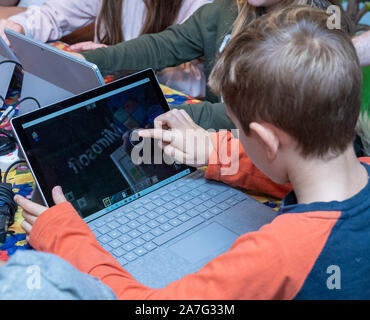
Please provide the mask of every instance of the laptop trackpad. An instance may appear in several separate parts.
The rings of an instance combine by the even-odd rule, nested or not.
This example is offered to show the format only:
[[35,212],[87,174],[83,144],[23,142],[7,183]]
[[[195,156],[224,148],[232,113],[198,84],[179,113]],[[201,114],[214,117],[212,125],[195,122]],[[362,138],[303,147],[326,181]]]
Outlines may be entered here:
[[221,253],[220,250],[227,251],[239,236],[231,231],[223,227],[217,223],[213,223],[198,231],[186,238],[169,247],[169,249],[187,260],[191,263],[194,264],[207,257],[217,255]]

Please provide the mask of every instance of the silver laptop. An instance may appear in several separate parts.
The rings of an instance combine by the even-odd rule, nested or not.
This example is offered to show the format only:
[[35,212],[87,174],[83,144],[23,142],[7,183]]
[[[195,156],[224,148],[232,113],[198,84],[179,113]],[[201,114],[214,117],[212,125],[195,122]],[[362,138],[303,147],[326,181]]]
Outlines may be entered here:
[[[13,119],[12,124],[18,140],[33,173],[42,198],[47,205],[52,206],[51,188],[61,184],[67,198],[91,228],[100,244],[118,260],[138,281],[152,288],[160,288],[198,270],[208,262],[229,249],[238,237],[248,232],[257,230],[274,219],[275,213],[271,208],[259,203],[243,193],[224,184],[206,180],[203,172],[177,163],[167,164],[161,162],[163,155],[154,140],[138,141],[131,136],[134,129],[153,127],[155,117],[169,110],[168,105],[152,70],[147,70],[73,98]],[[139,165],[132,162],[133,149],[140,156],[150,150],[151,160]]]
[[[9,89],[14,72],[18,64],[20,63],[18,59],[14,54],[1,37],[0,38],[0,95],[5,99]],[[4,101],[0,100],[0,107],[3,107],[3,102]]]
[[[28,97],[36,98],[42,107],[74,96],[105,84],[102,76],[96,65],[77,58],[63,51],[46,44],[39,42],[8,29],[5,31],[15,55],[23,66],[24,72],[24,77],[22,89],[21,99]],[[36,107],[34,101],[25,101],[22,105],[20,109],[21,114],[31,111]]]

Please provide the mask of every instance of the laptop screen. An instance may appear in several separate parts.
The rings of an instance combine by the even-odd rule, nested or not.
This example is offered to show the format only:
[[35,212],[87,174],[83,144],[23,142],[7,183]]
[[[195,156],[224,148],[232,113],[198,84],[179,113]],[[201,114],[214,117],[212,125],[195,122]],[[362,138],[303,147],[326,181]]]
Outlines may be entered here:
[[[25,150],[37,180],[49,205],[53,205],[50,190],[57,185],[61,185],[67,198],[86,221],[90,221],[121,206],[125,205],[173,181],[191,173],[191,168],[174,163],[169,165],[168,159],[163,159],[163,154],[154,140],[140,141],[135,134],[135,129],[144,128],[153,128],[155,118],[168,109],[156,80],[147,77],[122,86],[86,100],[46,114],[21,124]],[[132,158],[133,153],[137,155],[134,165]],[[139,165],[140,159],[145,162]]]

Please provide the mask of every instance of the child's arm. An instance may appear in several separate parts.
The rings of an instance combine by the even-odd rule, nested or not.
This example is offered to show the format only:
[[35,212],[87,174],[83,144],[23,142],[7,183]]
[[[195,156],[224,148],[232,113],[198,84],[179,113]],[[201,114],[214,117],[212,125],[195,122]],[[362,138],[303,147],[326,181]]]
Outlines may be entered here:
[[[82,272],[87,273],[99,279],[113,290],[119,299],[187,299],[292,299],[297,294],[311,269],[314,262],[321,251],[332,228],[336,223],[338,215],[331,212],[326,215],[322,213],[311,213],[296,215],[283,215],[257,232],[253,232],[242,236],[236,241],[230,250],[210,262],[196,273],[188,275],[162,289],[152,289],[141,284],[125,271],[115,259],[99,245],[92,232],[86,224],[78,215],[70,203],[64,202],[42,213],[35,221],[30,230],[30,244],[37,250],[56,254],[70,263]],[[30,222],[29,216],[35,204],[18,196],[17,201],[28,213],[25,215]],[[324,219],[308,219],[313,215],[323,216]]]
[[228,117],[226,113],[226,107],[224,103],[212,103],[208,101],[204,101],[196,104],[185,104],[177,106],[170,106],[170,109],[174,109],[185,110],[193,120],[196,123],[201,127],[207,130],[210,129],[214,129],[217,131],[222,129],[227,130],[235,129],[236,127]]
[[89,24],[95,20],[99,10],[99,1],[83,0],[76,1],[72,0],[50,0],[43,5],[43,6],[31,7],[26,11],[17,15],[8,18],[13,22],[21,26],[24,30],[26,35],[39,41],[45,42],[53,40],[57,40],[69,33]]
[[277,197],[282,198],[288,194],[292,189],[291,184],[281,185],[275,183],[265,175],[254,165],[245,152],[239,140],[233,137],[231,133],[227,131],[223,131],[211,134],[214,149],[208,161],[208,168],[206,174],[206,178],[221,181],[227,184],[244,188],[248,190],[256,191]]
[[[102,248],[87,225],[78,215],[70,203],[65,202],[46,211],[36,221],[30,234],[30,244],[37,250],[44,252],[53,253],[69,262],[83,273],[87,273],[99,279],[113,290],[119,299],[153,299],[157,300],[166,299],[232,299],[241,298],[242,293],[238,287],[243,287],[240,276],[242,270],[238,270],[238,266],[244,266],[240,263],[241,257],[241,249],[232,250],[223,256],[215,260],[196,274],[189,275],[163,289],[151,289],[139,283],[126,271],[120,265],[111,255]],[[225,291],[225,285],[229,289]]]
[[156,118],[155,123],[155,129],[142,130],[138,133],[141,137],[158,139],[165,154],[179,162],[194,167],[200,167],[208,165],[208,169],[206,174],[206,178],[220,181],[232,185],[282,198],[293,189],[290,185],[278,185],[256,168],[245,152],[239,140],[234,138],[229,131],[222,131],[218,133],[211,133],[198,126],[191,118],[188,113],[183,110],[174,109]]
[[[215,20],[212,15],[219,13],[218,6],[213,4],[208,4],[199,9],[186,21],[180,25],[174,25],[166,30],[156,34],[147,34],[131,40],[123,42],[113,46],[83,53],[83,55],[88,61],[97,65],[103,74],[110,74],[124,70],[141,70],[147,68],[152,68],[156,70],[160,70],[167,67],[176,66],[189,61],[202,57],[204,54],[204,40],[202,36],[201,24],[208,20],[210,24],[214,24]],[[213,26],[208,27],[213,29]]]

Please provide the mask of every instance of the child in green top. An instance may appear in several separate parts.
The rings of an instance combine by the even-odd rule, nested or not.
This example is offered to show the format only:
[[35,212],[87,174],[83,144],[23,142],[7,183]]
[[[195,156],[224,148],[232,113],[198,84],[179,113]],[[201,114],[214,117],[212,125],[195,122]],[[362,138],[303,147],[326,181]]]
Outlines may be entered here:
[[[207,4],[200,8],[184,23],[180,25],[175,25],[160,33],[142,36],[136,39],[113,46],[84,53],[78,56],[98,65],[101,71],[106,74],[112,73],[124,70],[138,70],[149,68],[160,70],[167,67],[174,66],[199,58],[204,57],[205,61],[205,72],[207,79],[214,65],[216,57],[225,47],[232,36],[237,33],[257,17],[270,10],[275,10],[289,5],[302,4],[302,0],[215,0],[212,4]],[[206,101],[200,104],[177,107],[186,110],[196,123],[206,129],[212,128],[218,130],[236,128],[226,115],[224,104],[207,88]],[[312,0],[303,2],[311,6],[325,9],[333,4],[332,0]],[[342,21],[346,30],[350,31],[349,24],[342,15]]]

